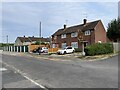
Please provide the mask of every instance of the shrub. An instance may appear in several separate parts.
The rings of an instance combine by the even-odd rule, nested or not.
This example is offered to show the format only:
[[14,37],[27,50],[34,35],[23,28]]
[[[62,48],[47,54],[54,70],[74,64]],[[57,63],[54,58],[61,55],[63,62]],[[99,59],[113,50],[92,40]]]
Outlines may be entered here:
[[81,52],[82,51],[81,48],[75,48],[75,52]]
[[89,55],[90,56],[104,54],[113,53],[113,45],[109,43],[95,43],[97,44],[90,45],[86,47],[85,46],[85,51],[86,55]]

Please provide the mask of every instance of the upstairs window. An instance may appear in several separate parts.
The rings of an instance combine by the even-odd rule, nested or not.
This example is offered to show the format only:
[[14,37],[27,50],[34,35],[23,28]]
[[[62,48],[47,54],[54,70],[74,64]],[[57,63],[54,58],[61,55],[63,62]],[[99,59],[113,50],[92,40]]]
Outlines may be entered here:
[[71,37],[77,37],[78,33],[76,32],[72,33],[71,32]]
[[62,38],[66,38],[66,34],[62,34],[61,37]]
[[90,30],[86,30],[88,31],[85,31],[85,35],[91,35],[91,34]]
[[58,39],[57,38],[57,36],[54,36],[54,40]]

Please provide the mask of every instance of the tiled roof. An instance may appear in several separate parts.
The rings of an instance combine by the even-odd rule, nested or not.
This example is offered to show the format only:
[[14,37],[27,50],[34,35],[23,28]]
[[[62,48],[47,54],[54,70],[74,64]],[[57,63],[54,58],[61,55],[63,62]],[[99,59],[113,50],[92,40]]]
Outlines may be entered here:
[[77,32],[79,30],[85,31],[90,29],[94,29],[97,24],[100,20],[96,20],[98,21],[89,22],[84,25],[85,24],[82,24],[74,26],[68,27],[65,29],[60,29],[53,34],[53,36],[56,35],[67,34],[68,33]]
[[44,42],[50,42],[50,39],[49,38],[45,38],[33,37],[18,37],[21,42],[30,42],[42,40],[40,41]]

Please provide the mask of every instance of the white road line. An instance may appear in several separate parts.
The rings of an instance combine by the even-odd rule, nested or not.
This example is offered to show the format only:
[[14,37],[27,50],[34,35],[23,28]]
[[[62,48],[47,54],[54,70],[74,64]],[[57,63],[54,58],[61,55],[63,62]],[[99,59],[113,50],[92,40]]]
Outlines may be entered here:
[[8,69],[4,68],[0,68],[0,71],[6,71]]
[[8,63],[3,62],[1,62],[7,66],[12,68],[19,73],[24,77],[33,83],[41,88],[45,89],[46,90],[48,89],[46,88],[42,85],[38,83],[26,76],[26,74],[22,72],[18,69],[11,65],[6,64]]

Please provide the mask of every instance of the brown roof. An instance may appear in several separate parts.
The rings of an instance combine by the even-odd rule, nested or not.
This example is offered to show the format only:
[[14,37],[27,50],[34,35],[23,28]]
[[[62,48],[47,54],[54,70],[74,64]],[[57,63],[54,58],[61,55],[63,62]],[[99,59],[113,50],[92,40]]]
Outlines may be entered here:
[[53,34],[53,36],[56,35],[67,34],[68,33],[77,32],[79,30],[85,31],[89,29],[92,30],[90,29],[94,29],[98,22],[102,20],[96,20],[98,21],[89,22],[84,25],[85,24],[82,24],[74,26],[69,27],[65,29],[60,29]]
[[22,42],[31,42],[31,40],[27,37],[16,37]]
[[50,42],[50,39],[49,38],[45,38],[33,37],[17,37],[19,38],[21,42],[30,42],[42,40],[40,41],[44,42]]

